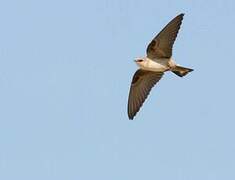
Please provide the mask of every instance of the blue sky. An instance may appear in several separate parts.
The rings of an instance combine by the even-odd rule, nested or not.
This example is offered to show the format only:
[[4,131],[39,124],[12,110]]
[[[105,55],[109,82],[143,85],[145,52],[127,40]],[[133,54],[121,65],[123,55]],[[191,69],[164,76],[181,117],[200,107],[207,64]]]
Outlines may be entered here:
[[[26,0],[0,1],[0,116],[0,180],[92,180],[96,179],[109,180],[151,179],[172,180],[206,180],[235,179],[235,148],[234,137],[235,117],[234,113],[235,101],[234,69],[235,63],[234,43],[235,39],[235,4],[233,0],[161,1],[120,0],[108,1],[42,0],[38,1]],[[182,79],[171,73],[167,73],[153,91],[134,121],[128,121],[126,106],[131,78],[137,68],[133,61],[135,57],[144,56],[146,47],[152,38],[174,17],[182,12],[186,14],[174,47],[173,57],[181,64],[196,70]]]

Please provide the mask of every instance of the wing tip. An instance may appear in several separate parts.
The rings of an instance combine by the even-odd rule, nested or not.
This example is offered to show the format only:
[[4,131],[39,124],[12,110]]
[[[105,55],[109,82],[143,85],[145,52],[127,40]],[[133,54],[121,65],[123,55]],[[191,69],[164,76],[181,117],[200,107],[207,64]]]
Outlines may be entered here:
[[176,18],[180,18],[181,20],[182,21],[184,17],[185,13],[181,13],[177,16],[176,17]]
[[177,16],[179,16],[183,17],[185,14],[186,13],[181,13]]
[[129,120],[133,120],[138,111],[136,112],[131,112],[128,108],[128,116]]
[[129,120],[133,120],[135,115],[128,114],[128,116]]

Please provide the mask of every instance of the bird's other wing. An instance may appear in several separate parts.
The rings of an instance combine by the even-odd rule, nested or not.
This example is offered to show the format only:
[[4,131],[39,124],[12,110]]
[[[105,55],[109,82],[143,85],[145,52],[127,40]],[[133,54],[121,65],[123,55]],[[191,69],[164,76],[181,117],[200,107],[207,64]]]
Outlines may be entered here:
[[154,72],[140,69],[136,71],[133,77],[130,89],[128,101],[128,118],[132,120],[144,102],[153,86],[160,80],[164,73],[162,72]]
[[182,22],[184,14],[181,14],[177,16],[166,25],[162,30],[151,42],[148,46],[147,49],[147,57],[151,58],[149,59],[160,58],[170,58],[172,55],[172,49],[174,42],[176,38]]

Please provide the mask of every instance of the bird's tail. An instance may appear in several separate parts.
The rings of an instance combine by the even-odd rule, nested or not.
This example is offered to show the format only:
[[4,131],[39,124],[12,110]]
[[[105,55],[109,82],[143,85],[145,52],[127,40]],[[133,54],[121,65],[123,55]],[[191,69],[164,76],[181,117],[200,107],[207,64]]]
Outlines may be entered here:
[[194,70],[192,69],[180,66],[176,66],[172,71],[172,72],[181,77],[185,76],[186,75],[190,72]]

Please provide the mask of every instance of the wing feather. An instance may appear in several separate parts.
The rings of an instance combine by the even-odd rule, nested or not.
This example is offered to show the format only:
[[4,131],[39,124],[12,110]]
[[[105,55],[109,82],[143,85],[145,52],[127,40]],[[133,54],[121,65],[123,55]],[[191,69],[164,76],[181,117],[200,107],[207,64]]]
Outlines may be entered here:
[[177,36],[179,30],[182,23],[183,18],[184,14],[181,14],[177,16],[166,25],[163,29],[151,42],[148,46],[147,49],[147,57],[152,58],[150,59],[161,58],[170,58],[172,55],[172,48],[175,40]]
[[129,119],[133,119],[136,114],[140,109],[150,92],[153,86],[160,80],[164,73],[162,72],[157,72],[147,71],[140,69],[136,71],[133,77],[132,82],[130,89],[128,101],[128,115]]

